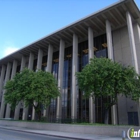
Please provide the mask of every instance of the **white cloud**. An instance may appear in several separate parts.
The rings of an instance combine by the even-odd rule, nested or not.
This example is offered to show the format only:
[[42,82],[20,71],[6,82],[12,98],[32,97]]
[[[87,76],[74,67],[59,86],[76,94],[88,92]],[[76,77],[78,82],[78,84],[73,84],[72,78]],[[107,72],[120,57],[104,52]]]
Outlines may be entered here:
[[18,50],[20,48],[12,47],[5,47],[3,54],[4,57]]

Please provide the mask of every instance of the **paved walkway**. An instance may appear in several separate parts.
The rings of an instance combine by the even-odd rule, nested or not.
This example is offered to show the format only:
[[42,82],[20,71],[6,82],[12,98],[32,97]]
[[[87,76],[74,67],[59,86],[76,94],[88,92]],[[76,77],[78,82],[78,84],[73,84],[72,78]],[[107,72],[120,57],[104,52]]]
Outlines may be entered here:
[[[32,133],[44,135],[54,136],[58,137],[69,138],[80,140],[122,140],[121,136],[119,137],[104,136],[100,135],[88,134],[72,133],[64,132],[51,131],[45,130],[38,130],[34,129],[34,130],[32,129],[17,127],[1,126],[0,127],[1,128],[8,129],[18,131],[30,133]],[[127,140],[129,139],[124,139]]]

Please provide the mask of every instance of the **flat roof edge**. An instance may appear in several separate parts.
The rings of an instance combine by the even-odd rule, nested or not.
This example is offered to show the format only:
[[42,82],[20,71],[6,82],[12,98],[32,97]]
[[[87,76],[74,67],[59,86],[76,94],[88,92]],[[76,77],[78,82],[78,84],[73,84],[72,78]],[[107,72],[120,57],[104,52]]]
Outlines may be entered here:
[[117,5],[124,3],[127,1],[133,1],[136,7],[137,7],[137,6],[134,1],[135,0],[121,0],[119,1],[114,3],[108,6],[106,6],[106,7],[99,10],[95,12],[93,12],[93,13],[88,15],[83,18],[80,19],[65,26],[47,35],[31,43],[27,45],[12,53],[6,56],[1,59],[0,60],[1,62],[3,59],[7,59],[6,58],[11,56],[23,50],[24,49],[28,48],[30,46],[42,40],[55,34],[68,28],[75,25],[75,24],[79,24],[78,23],[83,21],[91,17],[92,16],[97,15],[95,14],[99,14],[104,11],[111,8],[116,6]]

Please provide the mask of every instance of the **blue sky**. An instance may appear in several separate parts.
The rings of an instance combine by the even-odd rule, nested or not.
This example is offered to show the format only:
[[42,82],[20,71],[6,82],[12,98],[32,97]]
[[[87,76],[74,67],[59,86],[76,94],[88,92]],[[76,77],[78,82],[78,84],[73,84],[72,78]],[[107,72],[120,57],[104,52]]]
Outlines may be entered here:
[[[82,18],[88,15],[114,3],[120,1],[118,0],[0,0],[0,59],[13,52],[14,51],[24,47],[41,38],[49,34]],[[139,8],[140,8],[140,0],[135,0],[135,1]]]

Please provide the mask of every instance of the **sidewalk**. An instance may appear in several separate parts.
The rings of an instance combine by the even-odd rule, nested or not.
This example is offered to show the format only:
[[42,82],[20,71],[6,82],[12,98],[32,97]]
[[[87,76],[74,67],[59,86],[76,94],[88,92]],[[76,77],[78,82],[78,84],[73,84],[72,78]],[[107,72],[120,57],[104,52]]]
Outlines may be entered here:
[[[0,126],[0,128],[12,130],[23,132],[38,134],[45,135],[54,136],[58,137],[69,138],[81,140],[122,140],[121,136],[119,137],[101,136],[103,135],[86,134],[75,133],[61,132],[54,131],[40,130],[24,128],[4,126]],[[127,138],[126,140],[128,140]]]

